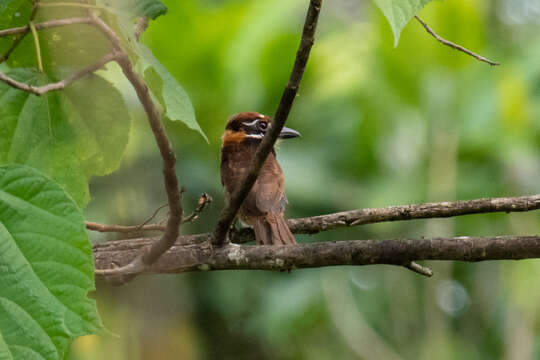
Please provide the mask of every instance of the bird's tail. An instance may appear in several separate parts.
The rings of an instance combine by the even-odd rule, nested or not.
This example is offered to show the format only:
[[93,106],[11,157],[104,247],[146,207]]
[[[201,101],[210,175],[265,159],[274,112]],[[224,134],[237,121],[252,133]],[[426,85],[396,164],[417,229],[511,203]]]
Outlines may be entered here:
[[253,226],[257,244],[262,245],[290,245],[297,244],[297,242],[290,230],[282,214],[280,213],[269,213],[264,216],[257,217]]

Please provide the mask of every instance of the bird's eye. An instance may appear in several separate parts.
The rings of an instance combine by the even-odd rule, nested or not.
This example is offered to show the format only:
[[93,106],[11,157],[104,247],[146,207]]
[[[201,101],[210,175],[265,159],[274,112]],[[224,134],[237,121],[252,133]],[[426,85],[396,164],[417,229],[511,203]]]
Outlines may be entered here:
[[259,128],[262,130],[266,130],[268,125],[267,122],[261,121],[263,122],[259,122]]

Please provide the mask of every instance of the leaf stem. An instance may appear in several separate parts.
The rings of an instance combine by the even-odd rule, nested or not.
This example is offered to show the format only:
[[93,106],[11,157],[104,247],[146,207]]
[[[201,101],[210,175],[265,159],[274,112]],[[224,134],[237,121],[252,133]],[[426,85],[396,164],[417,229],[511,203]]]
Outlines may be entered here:
[[34,40],[36,51],[36,55],[38,64],[38,68],[40,72],[44,72],[42,61],[40,46],[38,35],[36,28],[32,20],[31,22],[30,20],[29,24]]

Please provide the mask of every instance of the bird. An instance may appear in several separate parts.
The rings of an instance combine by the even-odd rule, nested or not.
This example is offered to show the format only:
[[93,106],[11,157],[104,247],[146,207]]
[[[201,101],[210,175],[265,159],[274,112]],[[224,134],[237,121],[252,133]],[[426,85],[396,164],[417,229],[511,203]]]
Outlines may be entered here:
[[[244,223],[253,227],[256,243],[260,245],[292,245],[297,243],[288,226],[284,216],[284,212],[288,201],[284,191],[284,174],[276,158],[276,151],[272,149],[262,166],[257,179],[241,207],[238,218]],[[246,175],[258,147],[271,125],[271,120],[268,116],[255,112],[243,112],[232,116],[228,119],[222,139],[220,172],[222,185],[225,189],[226,195],[229,199]],[[301,136],[299,132],[284,126],[279,135],[280,139],[295,138]]]

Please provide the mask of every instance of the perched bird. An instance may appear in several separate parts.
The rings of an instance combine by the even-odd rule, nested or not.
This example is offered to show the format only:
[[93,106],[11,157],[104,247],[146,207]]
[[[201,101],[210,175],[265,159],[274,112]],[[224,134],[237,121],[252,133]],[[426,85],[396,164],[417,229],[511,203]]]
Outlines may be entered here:
[[[257,244],[264,245],[288,245],[297,243],[286,222],[283,215],[287,201],[284,191],[284,177],[283,172],[276,159],[275,151],[273,149],[266,159],[255,183],[240,209],[239,216],[242,221],[253,226]],[[245,112],[233,116],[228,120],[222,140],[220,173],[222,184],[225,188],[227,196],[231,195],[246,175],[256,151],[270,125],[270,118],[256,112]],[[292,129],[284,127],[280,133],[279,138],[283,139],[297,137],[301,134]]]

